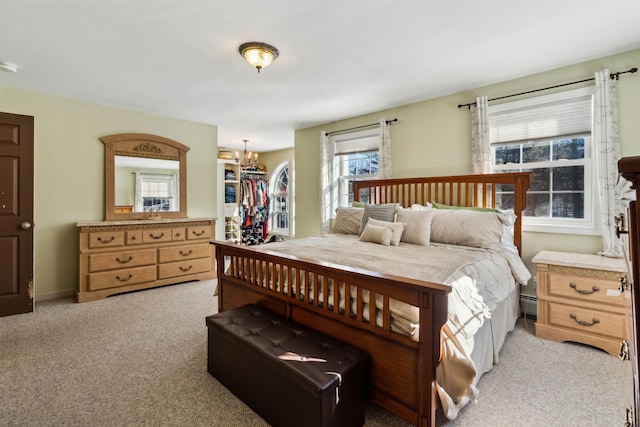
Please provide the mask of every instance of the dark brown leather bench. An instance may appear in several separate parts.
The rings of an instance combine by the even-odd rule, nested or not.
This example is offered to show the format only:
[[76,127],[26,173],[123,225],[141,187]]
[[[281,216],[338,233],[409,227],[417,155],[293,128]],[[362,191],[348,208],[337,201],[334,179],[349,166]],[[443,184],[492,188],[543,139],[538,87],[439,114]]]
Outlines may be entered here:
[[206,322],[208,330],[208,372],[269,423],[274,426],[320,426],[363,426],[364,418],[368,357],[365,352],[308,328],[299,325],[256,305],[248,305],[207,317]]

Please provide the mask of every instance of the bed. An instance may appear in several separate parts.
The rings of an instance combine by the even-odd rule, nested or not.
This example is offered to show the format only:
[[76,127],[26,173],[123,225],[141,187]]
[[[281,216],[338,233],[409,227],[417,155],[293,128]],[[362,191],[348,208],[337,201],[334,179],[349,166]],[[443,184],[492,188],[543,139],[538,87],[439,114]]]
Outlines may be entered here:
[[[218,271],[218,300],[220,312],[250,303],[258,304],[298,322],[357,346],[369,353],[371,360],[368,382],[369,400],[415,425],[430,426],[435,425],[435,411],[440,404],[450,419],[468,401],[473,399],[477,380],[497,361],[498,353],[507,333],[513,328],[519,312],[519,286],[528,280],[527,272],[519,257],[521,249],[521,219],[529,183],[529,173],[495,174],[358,181],[353,183],[354,203],[364,202],[364,220],[360,218],[361,234],[339,236],[339,233],[258,246],[243,246],[222,242],[215,242]],[[488,304],[478,306],[462,319],[457,313],[477,304],[477,294],[482,302],[492,290],[458,287],[457,282],[476,284],[472,273],[477,259],[506,258],[502,263],[512,264],[511,286]],[[413,214],[422,210],[431,212],[430,233],[425,246],[423,233],[416,243],[402,239],[395,247],[386,244],[389,233],[380,225],[373,225],[379,212],[397,203],[397,219],[410,219],[402,223],[406,228],[416,217],[427,218],[428,214]],[[476,231],[496,228],[467,224],[470,219],[493,216],[503,219],[504,213],[494,211],[499,199],[501,206],[510,205],[513,217],[500,225],[502,234],[512,233],[511,251],[495,247],[482,248],[483,240],[469,243],[462,230],[469,228],[469,237]],[[460,227],[453,227],[454,241],[430,242],[437,228],[434,219],[443,213],[463,219]],[[461,258],[461,266],[424,274],[413,270],[415,260],[430,260],[424,264],[445,265],[444,259]],[[469,326],[473,333],[460,339],[467,331],[459,328]],[[367,243],[361,238],[366,235],[375,236]],[[382,258],[376,258],[375,251],[382,251]],[[500,282],[507,279],[497,278],[488,282]]]

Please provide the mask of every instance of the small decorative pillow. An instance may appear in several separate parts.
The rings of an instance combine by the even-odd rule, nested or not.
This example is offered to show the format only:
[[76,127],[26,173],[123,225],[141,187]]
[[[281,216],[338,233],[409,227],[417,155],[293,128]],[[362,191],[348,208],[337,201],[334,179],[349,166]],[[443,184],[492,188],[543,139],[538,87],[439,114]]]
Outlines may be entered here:
[[369,204],[365,205],[360,230],[361,234],[364,228],[367,223],[369,218],[372,218],[383,221],[394,222],[395,218],[396,211],[400,204],[394,203],[389,203],[387,204]]
[[358,235],[360,232],[360,227],[364,210],[363,208],[338,207],[336,211],[336,217],[331,232],[333,234],[351,234]]
[[430,242],[432,220],[434,215],[434,210],[429,208],[414,210],[413,208],[409,209],[401,208],[397,210],[397,223],[405,223],[404,231],[401,237],[401,241],[424,246],[428,246]]
[[392,233],[391,229],[387,227],[373,225],[371,224],[367,224],[359,238],[360,241],[377,243],[382,245],[389,246],[390,244]]
[[367,224],[369,224],[377,226],[381,226],[389,228],[392,232],[390,244],[393,246],[398,246],[402,236],[404,228],[404,224],[400,222],[393,222],[377,220],[373,218],[369,218]]

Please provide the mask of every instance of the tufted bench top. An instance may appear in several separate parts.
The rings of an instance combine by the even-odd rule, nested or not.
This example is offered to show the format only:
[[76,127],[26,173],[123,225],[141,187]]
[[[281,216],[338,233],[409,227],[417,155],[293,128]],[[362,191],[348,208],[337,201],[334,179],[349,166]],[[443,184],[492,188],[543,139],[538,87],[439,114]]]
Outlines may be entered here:
[[364,352],[354,347],[288,320],[270,311],[255,305],[248,305],[207,317],[208,326],[226,331],[224,337],[237,345],[242,342],[253,350],[263,364],[285,376],[291,381],[312,392],[323,394],[338,387],[342,376],[350,368],[368,358]]
[[364,411],[366,395],[366,382],[369,357],[365,352],[326,335],[300,325],[257,305],[247,305],[206,317],[208,331],[208,372],[274,427],[361,427],[364,423]]

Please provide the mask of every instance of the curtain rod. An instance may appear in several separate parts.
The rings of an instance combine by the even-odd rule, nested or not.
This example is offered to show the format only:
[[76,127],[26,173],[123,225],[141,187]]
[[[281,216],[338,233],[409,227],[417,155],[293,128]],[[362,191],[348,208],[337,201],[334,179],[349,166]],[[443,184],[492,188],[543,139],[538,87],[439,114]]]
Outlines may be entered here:
[[[499,97],[490,99],[487,101],[492,101],[533,93],[537,92],[556,88],[566,86],[577,84],[595,80],[595,76],[594,78],[585,79],[577,81],[566,83],[548,87],[537,89],[523,92]],[[610,78],[612,79],[619,80],[619,76],[622,74],[631,73],[635,73],[639,70],[636,66],[626,71],[620,72],[610,73]],[[463,104],[459,104],[458,108],[468,107],[469,109],[471,105],[476,105],[476,101],[471,103]]]
[[[379,123],[373,123],[369,124],[360,126],[330,132],[326,132],[326,135],[331,135],[337,133],[338,133],[365,128],[366,128],[379,125]],[[386,120],[386,124],[389,125],[393,122],[397,122],[398,120],[399,119],[395,118],[391,120]]]

